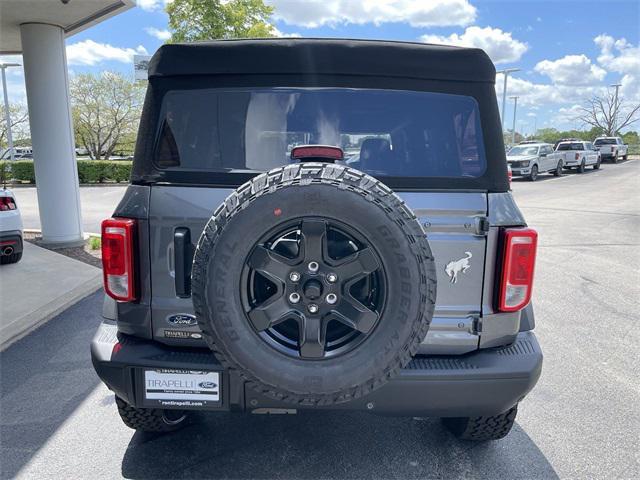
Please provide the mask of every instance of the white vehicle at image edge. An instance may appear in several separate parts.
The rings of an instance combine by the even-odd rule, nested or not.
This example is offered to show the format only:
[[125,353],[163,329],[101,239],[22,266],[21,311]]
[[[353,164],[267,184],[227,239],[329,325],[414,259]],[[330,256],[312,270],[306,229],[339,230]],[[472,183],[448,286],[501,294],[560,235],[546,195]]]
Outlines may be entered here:
[[543,143],[527,143],[517,145],[511,148],[507,153],[507,161],[512,170],[513,176],[522,176],[527,177],[530,181],[535,181],[540,173],[552,173],[558,176],[562,175],[562,170],[564,166],[564,154],[554,152],[552,144]]
[[620,137],[599,137],[594,140],[594,147],[600,152],[602,160],[610,160],[614,163],[618,163],[619,159],[627,160],[628,150],[628,145],[626,145]]
[[594,146],[592,142],[582,141],[563,141],[558,144],[556,148],[556,152],[562,155],[564,168],[576,168],[579,173],[584,173],[587,166],[592,166],[594,170],[599,169],[601,164],[601,157],[600,153]]
[[2,188],[0,191],[0,264],[16,263],[21,259],[23,248],[23,228],[21,216],[14,197],[11,191]]

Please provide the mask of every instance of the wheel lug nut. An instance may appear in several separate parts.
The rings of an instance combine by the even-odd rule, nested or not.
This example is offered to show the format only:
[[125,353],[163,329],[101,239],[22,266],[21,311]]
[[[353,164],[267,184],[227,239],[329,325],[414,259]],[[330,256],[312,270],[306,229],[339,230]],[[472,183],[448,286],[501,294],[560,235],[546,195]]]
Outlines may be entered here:
[[319,310],[319,309],[318,305],[314,304],[310,304],[308,307],[309,312],[313,314],[317,313]]
[[289,301],[294,304],[298,303],[299,302],[301,298],[299,294],[296,292],[294,292],[289,295]]
[[319,265],[317,262],[313,261],[311,262],[309,262],[308,267],[309,272],[313,273],[317,273],[319,269]]
[[327,303],[332,305],[336,303],[337,301],[337,295],[333,293],[329,293],[326,297],[326,301]]
[[292,282],[297,282],[299,281],[301,277],[300,273],[294,271],[289,274],[289,277]]
[[336,274],[334,273],[329,273],[327,276],[327,281],[330,283],[334,283],[336,282],[338,278]]

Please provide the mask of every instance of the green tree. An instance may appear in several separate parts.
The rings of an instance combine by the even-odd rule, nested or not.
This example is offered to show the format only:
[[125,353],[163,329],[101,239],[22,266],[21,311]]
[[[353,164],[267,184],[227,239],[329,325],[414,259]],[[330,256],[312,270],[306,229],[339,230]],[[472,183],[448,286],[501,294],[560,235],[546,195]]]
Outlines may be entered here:
[[639,145],[640,143],[640,139],[639,135],[637,131],[628,131],[622,136],[623,142],[629,145]]
[[217,39],[250,38],[269,37],[275,36],[275,28],[269,22],[274,7],[265,5],[263,0],[175,0],[167,5],[166,11],[169,16],[169,28],[173,34],[168,42],[186,42]]
[[106,71],[99,74],[79,74],[70,81],[70,88],[72,111],[76,141],[86,149],[92,159],[108,159],[116,152],[132,152],[142,107],[145,86],[141,82],[135,83],[118,73]]

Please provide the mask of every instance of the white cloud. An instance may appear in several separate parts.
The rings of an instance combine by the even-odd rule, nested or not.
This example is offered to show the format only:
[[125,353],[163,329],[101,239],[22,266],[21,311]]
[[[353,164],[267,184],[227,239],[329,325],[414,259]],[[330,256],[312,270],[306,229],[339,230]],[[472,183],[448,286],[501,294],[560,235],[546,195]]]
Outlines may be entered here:
[[476,17],[476,8],[466,0],[311,0],[267,0],[268,4],[275,7],[274,17],[288,24],[311,28],[315,28],[325,25],[334,26],[340,24],[361,24],[372,23],[378,25],[385,23],[404,22],[416,27],[449,26],[464,26],[473,22]]
[[162,10],[171,0],[136,0],[137,6],[146,11],[155,11]]
[[579,55],[569,55],[554,61],[548,60],[544,60],[538,63],[533,70],[547,76],[551,79],[554,84],[574,86],[584,86],[596,84],[602,81],[605,77],[607,72],[602,68],[593,64],[589,58],[583,54]]
[[123,63],[127,63],[132,62],[133,55],[138,54],[144,55],[148,54],[147,50],[141,45],[135,48],[123,48],[115,47],[109,44],[96,42],[92,40],[85,40],[67,46],[66,51],[69,65],[95,65],[103,61],[115,61]]
[[426,43],[431,43],[481,48],[487,53],[494,63],[501,63],[514,62],[520,59],[527,50],[528,45],[513,38],[511,32],[505,32],[498,28],[471,26],[466,29],[461,35],[454,33],[448,36],[431,35],[429,34],[421,36],[421,40]]
[[[508,96],[519,96],[518,103],[531,108],[554,105],[566,105],[570,103],[581,102],[590,98],[595,94],[600,94],[604,91],[604,87],[588,86],[572,86],[549,84],[539,84],[510,75],[508,79],[507,92]],[[500,100],[502,98],[503,76],[498,73],[496,81],[496,92]]]
[[626,98],[635,102],[640,101],[640,46],[629,43],[625,38],[615,39],[611,36],[602,34],[594,38],[594,42],[600,49],[600,54],[598,57],[598,62],[607,69],[618,74],[622,75],[620,82],[622,86],[620,90],[621,95]]
[[290,33],[286,33],[281,31],[273,25],[272,30],[273,34],[277,37],[284,38],[300,38],[301,34],[296,32]]
[[145,30],[146,33],[158,39],[159,40],[164,41],[168,40],[171,36],[171,32],[168,30],[164,29],[164,30],[153,27],[146,27]]
[[620,73],[624,73],[640,74],[640,47],[634,45],[630,43],[624,38],[615,40],[613,37],[606,35],[600,35],[594,38],[594,41],[601,51],[597,61],[610,70]]

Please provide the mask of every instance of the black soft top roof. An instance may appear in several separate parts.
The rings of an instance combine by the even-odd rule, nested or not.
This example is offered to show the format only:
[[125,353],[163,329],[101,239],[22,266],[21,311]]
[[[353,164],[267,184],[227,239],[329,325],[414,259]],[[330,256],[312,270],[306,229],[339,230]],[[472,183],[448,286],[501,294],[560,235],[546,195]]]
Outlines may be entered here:
[[415,78],[433,80],[495,83],[495,67],[484,51],[477,49],[406,42],[367,40],[278,38],[274,39],[228,40],[182,44],[164,44],[155,54],[149,64],[149,77],[231,74],[327,74]]

